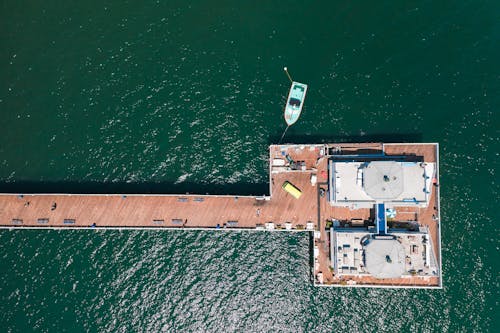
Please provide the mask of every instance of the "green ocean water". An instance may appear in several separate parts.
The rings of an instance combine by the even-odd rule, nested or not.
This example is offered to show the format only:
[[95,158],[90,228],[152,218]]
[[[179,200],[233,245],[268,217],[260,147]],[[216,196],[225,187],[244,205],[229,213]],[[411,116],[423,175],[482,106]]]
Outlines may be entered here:
[[495,1],[341,1],[262,1],[140,1],[28,2],[5,0],[0,5],[0,192],[27,193],[31,192],[212,193],[263,194],[267,188],[267,146],[278,141],[285,127],[282,111],[290,83],[282,69],[286,65],[294,79],[310,85],[301,120],[289,129],[283,141],[291,143],[349,141],[440,142],[443,277],[443,290],[399,290],[314,288],[309,281],[309,238],[305,235],[241,232],[229,233],[154,231],[0,231],[0,330],[7,332],[156,332],[160,331],[323,332],[348,331],[499,332],[499,182],[500,3]]

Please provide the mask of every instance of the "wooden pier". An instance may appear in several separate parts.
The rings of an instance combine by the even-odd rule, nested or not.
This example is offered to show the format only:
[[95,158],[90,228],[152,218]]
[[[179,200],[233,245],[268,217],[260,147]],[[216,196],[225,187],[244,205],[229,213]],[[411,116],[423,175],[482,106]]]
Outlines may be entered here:
[[[18,193],[0,194],[0,228],[75,229],[131,228],[232,230],[251,229],[294,231],[317,231],[316,245],[319,249],[319,269],[324,273],[325,285],[345,285],[344,281],[335,276],[329,268],[328,241],[326,224],[330,220],[369,219],[372,213],[369,209],[353,209],[331,206],[326,199],[329,154],[333,152],[352,154],[367,152],[398,156],[407,155],[426,162],[438,162],[437,144],[404,144],[358,143],[352,144],[284,145],[272,145],[269,149],[269,195],[257,196],[211,195],[169,195],[113,194],[100,195],[84,194],[34,194]],[[438,187],[431,195],[431,202],[426,209],[404,207],[398,208],[398,212],[414,213],[420,225],[428,227],[436,257],[440,263],[439,206]],[[440,286],[440,279],[399,279],[388,281],[367,278],[358,280],[357,284],[403,286]],[[280,187],[287,180],[302,191],[301,199],[296,199]]]

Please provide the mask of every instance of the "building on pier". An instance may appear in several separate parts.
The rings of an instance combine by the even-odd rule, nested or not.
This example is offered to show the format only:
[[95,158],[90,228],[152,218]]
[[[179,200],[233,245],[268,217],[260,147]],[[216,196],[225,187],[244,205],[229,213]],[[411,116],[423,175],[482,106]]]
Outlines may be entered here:
[[355,283],[368,279],[376,280],[401,279],[418,277],[427,278],[440,276],[428,226],[422,223],[421,214],[428,210],[435,181],[437,168],[436,161],[426,161],[423,156],[399,154],[386,154],[383,150],[378,153],[354,153],[344,154],[340,151],[332,154],[328,162],[328,202],[331,206],[348,208],[355,215],[357,210],[370,209],[370,217],[366,219],[355,219],[345,220],[331,219],[329,231],[330,267],[335,277]]

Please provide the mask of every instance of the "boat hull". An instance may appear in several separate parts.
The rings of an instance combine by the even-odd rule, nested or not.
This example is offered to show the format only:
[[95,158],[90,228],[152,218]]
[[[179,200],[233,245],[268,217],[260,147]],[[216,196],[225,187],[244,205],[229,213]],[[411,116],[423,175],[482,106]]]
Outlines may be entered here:
[[307,85],[302,83],[297,82],[293,81],[290,89],[285,107],[284,113],[284,117],[287,124],[289,126],[293,125],[299,118],[302,111],[303,106],[307,90]]

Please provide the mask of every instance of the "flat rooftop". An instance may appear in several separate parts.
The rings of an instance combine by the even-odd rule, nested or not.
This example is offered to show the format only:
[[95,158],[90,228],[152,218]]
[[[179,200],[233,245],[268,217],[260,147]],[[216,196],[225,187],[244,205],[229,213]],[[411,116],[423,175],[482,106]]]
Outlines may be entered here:
[[330,202],[334,205],[345,205],[367,207],[378,201],[383,201],[387,204],[404,205],[427,205],[430,197],[430,193],[436,169],[434,162],[414,162],[385,160],[387,161],[340,161],[330,160],[330,186],[332,190],[330,194]]
[[[441,287],[440,270],[439,204],[438,186],[431,186],[427,205],[394,206],[396,219],[388,222],[390,231],[407,223],[414,223],[427,228],[436,262],[437,276],[423,277],[416,275],[403,279],[399,278],[377,279],[372,276],[349,275],[335,271],[330,254],[331,223],[334,219],[344,226],[353,226],[366,234],[373,226],[373,210],[367,207],[333,206],[328,202],[329,184],[329,162],[343,156],[385,155],[389,160],[393,156],[404,156],[407,162],[435,163],[437,172],[437,144],[427,144],[341,143],[343,144],[293,144],[273,145],[269,146],[269,193],[252,196],[179,194],[175,195],[117,194],[94,195],[90,194],[54,194],[12,193],[0,194],[0,228],[9,229],[80,229],[133,228],[167,230],[197,229],[216,230],[314,231],[314,263],[311,279],[317,286],[340,286]],[[284,182],[289,182],[302,192],[298,200],[281,188]]]
[[432,243],[426,230],[416,232],[393,232],[389,236],[377,237],[374,233],[353,231],[335,231],[331,233],[332,239],[331,258],[336,274],[345,278],[352,276],[358,277],[369,276],[377,278],[401,278],[417,276],[428,277],[438,277],[437,262],[433,254]]

